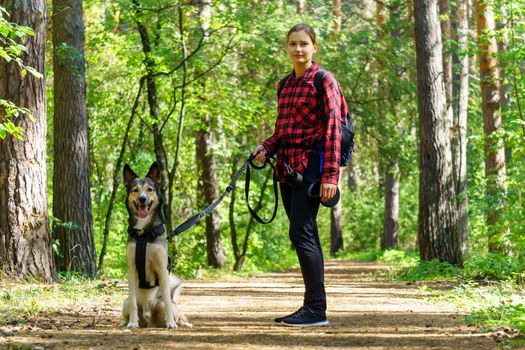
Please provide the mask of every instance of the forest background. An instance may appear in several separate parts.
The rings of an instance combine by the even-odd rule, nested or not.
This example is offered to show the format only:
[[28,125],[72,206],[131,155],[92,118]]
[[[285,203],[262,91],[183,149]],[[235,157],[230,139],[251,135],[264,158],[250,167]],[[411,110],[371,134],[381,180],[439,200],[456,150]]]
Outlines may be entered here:
[[[422,7],[405,0],[365,1],[143,1],[54,1],[45,7],[45,25],[38,28],[9,15],[19,13],[19,1],[3,1],[0,25],[2,67],[14,66],[22,72],[15,81],[45,81],[47,138],[37,149],[47,153],[45,185],[49,210],[44,221],[53,254],[49,254],[48,269],[30,268],[7,249],[1,250],[3,274],[19,277],[39,275],[51,281],[75,271],[92,277],[123,278],[126,270],[125,253],[127,219],[121,175],[124,163],[129,163],[139,175],[144,175],[154,160],[161,165],[168,231],[213,201],[259,141],[271,135],[276,115],[276,83],[291,70],[284,45],[287,29],[303,21],[316,28],[320,49],[315,61],[336,75],[354,115],[357,145],[350,166],[341,171],[342,202],[334,209],[322,209],[318,220],[324,253],[339,258],[381,259],[411,265],[400,274],[406,278],[458,278],[473,281],[494,281],[519,288],[523,285],[525,262],[525,187],[525,119],[522,112],[525,92],[525,1],[499,0],[490,1],[444,0],[431,2],[439,5],[439,61],[440,96],[425,89],[423,68],[424,54],[414,43],[425,38],[415,28],[432,25],[432,20]],[[298,264],[289,241],[286,218],[281,207],[274,223],[266,226],[255,223],[246,209],[242,191],[234,190],[214,213],[170,243],[177,274],[191,279],[210,267],[248,272],[278,270]],[[40,114],[6,93],[16,77],[0,70],[0,95],[3,111],[0,120],[1,187],[6,187],[12,157],[6,142],[30,142]],[[269,171],[252,172],[252,205],[263,215],[270,215],[273,203]],[[420,146],[429,134],[439,152],[434,174],[422,164]],[[6,243],[14,236],[8,213],[8,188],[0,198],[0,235]],[[46,34],[44,71],[31,64],[30,40]],[[453,201],[453,225],[440,217],[444,197]],[[522,305],[511,305],[516,325],[525,325]],[[429,181],[445,191],[428,200],[423,193],[431,193]],[[422,96],[436,98],[425,105],[441,105],[428,113],[421,104]],[[422,203],[440,203],[434,213],[424,214]],[[434,230],[421,217],[437,217]],[[448,178],[438,176],[447,167]],[[425,115],[435,117],[424,124]]]

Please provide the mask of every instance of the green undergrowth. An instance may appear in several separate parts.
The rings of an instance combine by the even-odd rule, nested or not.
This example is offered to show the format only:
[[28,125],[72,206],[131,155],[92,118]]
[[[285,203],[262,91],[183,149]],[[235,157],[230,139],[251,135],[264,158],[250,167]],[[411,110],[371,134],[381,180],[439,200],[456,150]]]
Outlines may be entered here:
[[60,283],[51,284],[34,281],[27,281],[22,283],[17,281],[2,280],[0,291],[0,325],[15,324],[24,324],[33,319],[41,312],[51,313],[56,312],[76,313],[86,309],[95,308],[105,303],[121,302],[124,298],[125,290],[118,285],[117,281],[107,280],[102,281],[89,279],[72,274],[60,276]]
[[388,277],[394,280],[409,282],[418,282],[424,290],[430,289],[424,282],[441,281],[448,281],[446,289],[437,287],[432,295],[437,299],[453,303],[466,314],[465,323],[481,326],[481,329],[487,332],[494,332],[496,338],[502,341],[506,348],[513,349],[525,345],[525,284],[525,267],[521,261],[523,260],[501,254],[484,254],[474,255],[465,261],[463,268],[447,263],[436,260],[426,261],[420,260],[418,253],[395,250],[387,250],[376,254],[378,262],[389,265]]

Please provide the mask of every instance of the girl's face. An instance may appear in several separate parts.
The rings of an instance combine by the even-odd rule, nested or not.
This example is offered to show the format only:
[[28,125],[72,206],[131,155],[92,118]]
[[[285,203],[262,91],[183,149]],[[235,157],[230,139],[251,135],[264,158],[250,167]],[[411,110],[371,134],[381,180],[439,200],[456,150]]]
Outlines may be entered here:
[[313,55],[317,50],[317,44],[313,44],[313,43],[309,35],[304,31],[291,32],[288,38],[287,49],[290,58],[294,64],[307,64],[311,62]]

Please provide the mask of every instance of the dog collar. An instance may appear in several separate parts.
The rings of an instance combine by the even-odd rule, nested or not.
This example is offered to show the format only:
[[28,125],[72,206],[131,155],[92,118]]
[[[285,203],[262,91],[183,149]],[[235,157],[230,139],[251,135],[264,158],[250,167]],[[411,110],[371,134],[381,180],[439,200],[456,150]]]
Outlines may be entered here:
[[133,229],[132,227],[128,227],[128,235],[134,239],[138,241],[144,241],[151,242],[166,231],[164,224],[160,224],[160,225],[154,227],[148,231],[145,232],[141,234],[139,234],[137,230]]

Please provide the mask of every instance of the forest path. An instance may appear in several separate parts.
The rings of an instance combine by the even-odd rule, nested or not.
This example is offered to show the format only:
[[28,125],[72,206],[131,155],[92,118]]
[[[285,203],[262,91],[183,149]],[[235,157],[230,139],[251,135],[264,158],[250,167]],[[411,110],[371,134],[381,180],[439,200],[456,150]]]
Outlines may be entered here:
[[0,349],[134,349],[308,349],[320,348],[337,349],[494,349],[499,347],[488,335],[479,333],[478,328],[460,324],[461,314],[450,304],[428,301],[428,293],[413,285],[390,281],[375,273],[387,267],[372,263],[360,263],[345,261],[328,261],[325,268],[330,327],[296,328],[273,325],[273,318],[292,312],[300,306],[303,293],[302,279],[299,270],[262,274],[251,277],[233,277],[226,280],[196,280],[186,281],[180,304],[195,328],[129,330],[118,326],[121,304],[114,301],[70,311],[64,310],[60,313],[39,315],[37,325],[28,327],[6,336],[0,332]]

